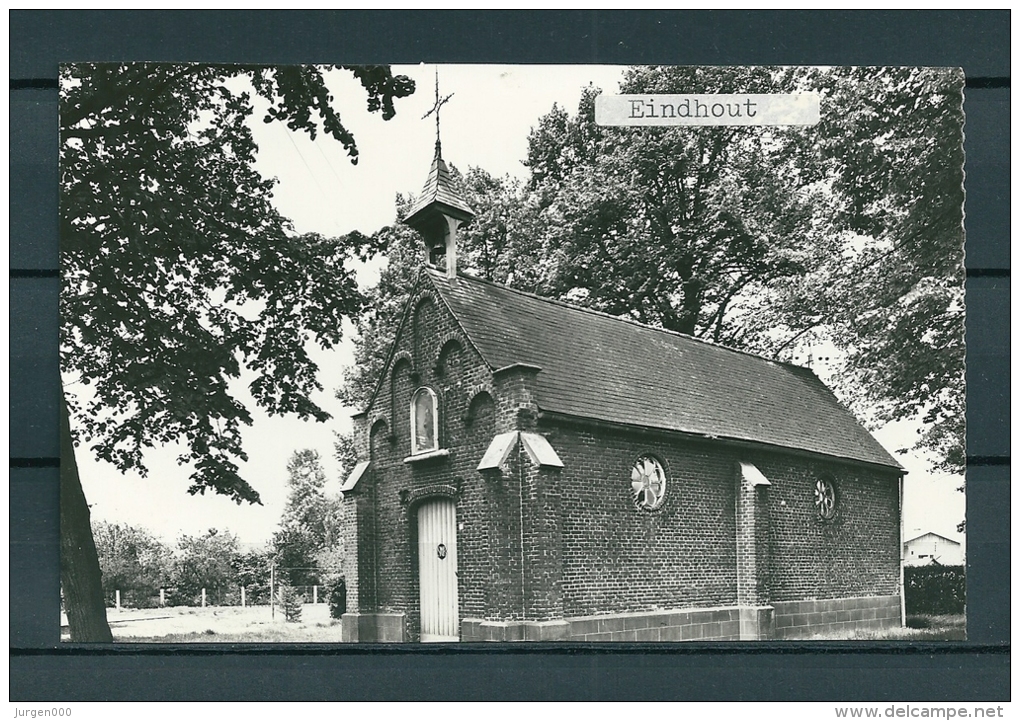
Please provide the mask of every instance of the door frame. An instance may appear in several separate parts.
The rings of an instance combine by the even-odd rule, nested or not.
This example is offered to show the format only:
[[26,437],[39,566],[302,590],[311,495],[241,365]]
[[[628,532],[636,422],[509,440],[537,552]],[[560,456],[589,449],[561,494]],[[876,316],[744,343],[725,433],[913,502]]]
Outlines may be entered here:
[[[410,510],[413,514],[414,524],[413,542],[415,553],[415,567],[417,575],[417,594],[419,629],[419,642],[455,642],[460,640],[460,618],[459,549],[458,505],[456,496],[444,494],[436,494],[420,497]],[[423,573],[421,513],[423,509],[434,504],[447,504],[452,512],[452,531],[453,537],[452,552],[453,570],[452,605],[447,606],[447,610],[452,610],[453,614],[454,635],[426,634],[424,630],[425,624],[425,610],[422,603],[424,590],[423,581]],[[430,554],[434,551],[429,549]]]

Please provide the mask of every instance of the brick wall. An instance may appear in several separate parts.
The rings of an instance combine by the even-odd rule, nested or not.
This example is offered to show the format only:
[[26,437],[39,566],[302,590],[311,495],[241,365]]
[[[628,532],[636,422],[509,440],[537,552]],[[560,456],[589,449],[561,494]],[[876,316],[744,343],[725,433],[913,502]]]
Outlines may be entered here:
[[[491,394],[491,373],[440,300],[431,295],[426,282],[412,301],[412,315],[394,350],[395,362],[381,385],[381,391],[365,414],[371,433],[371,467],[354,492],[345,499],[345,506],[371,509],[375,524],[360,541],[360,554],[368,558],[357,564],[360,612],[404,612],[409,639],[416,640],[420,629],[416,506],[406,500],[417,491],[453,486],[457,491],[459,617],[498,617],[511,608],[520,608],[520,569],[519,522],[513,519],[515,488],[489,485],[475,468],[496,431],[496,410]],[[404,463],[410,454],[410,405],[412,393],[421,386],[428,386],[437,394],[439,409],[439,447],[451,450],[446,458]],[[374,591],[367,592],[369,568],[374,575]]]
[[[872,471],[848,464],[786,458],[778,454],[760,454],[753,461],[773,483],[770,489],[769,553],[770,557],[770,594],[773,601],[897,595],[899,586],[899,501],[898,476],[892,471]],[[835,517],[830,521],[819,520],[814,504],[814,486],[818,476],[828,473],[836,485],[838,497]]]
[[[754,577],[742,603],[893,595],[898,593],[898,486],[895,472],[870,471],[856,466],[658,435],[633,433],[574,425],[545,429],[565,465],[562,472],[564,611],[569,616],[737,604],[736,489],[739,461],[754,463],[773,484],[766,490],[751,491],[742,502],[757,507],[758,527],[742,529],[744,542],[750,548],[755,535],[762,548],[744,570],[754,575],[756,565],[768,565]],[[663,506],[653,513],[636,509],[630,497],[630,468],[646,452],[659,458],[668,473],[668,493]],[[839,495],[835,519],[820,521],[814,505],[814,484],[822,473],[834,479]]]
[[[734,493],[733,460],[706,447],[646,436],[567,426],[555,429],[548,438],[565,465],[561,473],[564,613],[569,617],[611,613],[732,605],[736,603]],[[667,474],[667,492],[662,506],[654,512],[639,510],[631,499],[631,468],[640,455],[648,453],[658,457]]]

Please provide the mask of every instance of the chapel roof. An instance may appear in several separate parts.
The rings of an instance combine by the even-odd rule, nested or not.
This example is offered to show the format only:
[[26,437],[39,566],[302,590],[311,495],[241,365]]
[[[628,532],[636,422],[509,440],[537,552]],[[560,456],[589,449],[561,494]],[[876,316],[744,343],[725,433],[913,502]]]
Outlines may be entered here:
[[607,422],[773,446],[896,468],[902,468],[809,369],[768,359],[690,337],[534,295],[462,274],[453,279],[427,268],[432,283],[486,363],[494,370],[521,363],[541,368],[535,377],[537,404],[542,411]]

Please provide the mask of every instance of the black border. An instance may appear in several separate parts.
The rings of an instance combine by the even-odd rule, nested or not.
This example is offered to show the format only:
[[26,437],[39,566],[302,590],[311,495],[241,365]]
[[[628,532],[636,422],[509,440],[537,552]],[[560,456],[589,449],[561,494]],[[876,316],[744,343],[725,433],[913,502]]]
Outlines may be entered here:
[[[1009,154],[1009,11],[465,11],[10,11],[11,182],[11,401],[10,700],[272,700],[439,699],[981,701],[1009,700],[1009,318]],[[967,72],[968,380],[968,643],[916,645],[780,644],[661,647],[635,646],[402,648],[226,647],[60,647],[56,637],[57,400],[56,75],[59,61],[156,60],[287,63],[324,62],[441,62],[958,65]]]

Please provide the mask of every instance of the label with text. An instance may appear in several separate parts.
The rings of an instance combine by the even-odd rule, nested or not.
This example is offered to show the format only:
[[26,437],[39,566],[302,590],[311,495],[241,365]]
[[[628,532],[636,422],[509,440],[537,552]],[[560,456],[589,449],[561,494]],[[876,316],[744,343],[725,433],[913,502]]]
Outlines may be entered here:
[[597,124],[605,126],[721,125],[732,126],[809,126],[819,123],[820,99],[817,93],[808,92],[795,94],[760,94],[598,95],[595,105],[595,119]]

